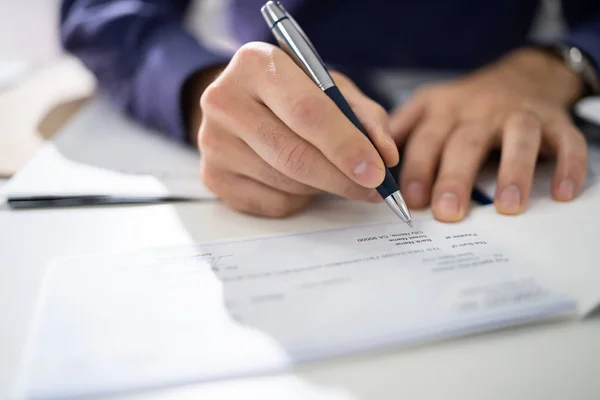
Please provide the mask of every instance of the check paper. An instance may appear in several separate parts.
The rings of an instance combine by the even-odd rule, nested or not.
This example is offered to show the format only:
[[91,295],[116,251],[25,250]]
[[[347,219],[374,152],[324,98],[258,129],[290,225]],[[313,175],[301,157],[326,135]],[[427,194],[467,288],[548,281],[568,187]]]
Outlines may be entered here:
[[49,267],[26,369],[25,387],[28,398],[76,397],[284,370],[300,362],[475,333],[543,319],[574,310],[574,302],[546,286],[472,222],[450,225],[426,219],[416,220],[414,229],[398,222],[290,235],[200,244],[128,254],[59,259]]

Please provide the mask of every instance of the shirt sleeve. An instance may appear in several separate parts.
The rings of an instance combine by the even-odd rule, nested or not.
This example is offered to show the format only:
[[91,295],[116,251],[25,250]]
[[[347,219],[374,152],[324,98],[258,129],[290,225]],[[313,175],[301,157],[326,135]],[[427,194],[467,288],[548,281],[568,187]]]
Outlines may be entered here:
[[190,0],[63,0],[60,15],[60,27],[61,41],[65,49],[79,58],[97,77],[101,91],[106,92],[114,104],[140,122],[163,131],[175,139],[184,141],[187,137],[186,124],[182,103],[182,90],[187,79],[198,71],[228,62],[229,56],[211,52],[196,41],[183,27],[183,20]]

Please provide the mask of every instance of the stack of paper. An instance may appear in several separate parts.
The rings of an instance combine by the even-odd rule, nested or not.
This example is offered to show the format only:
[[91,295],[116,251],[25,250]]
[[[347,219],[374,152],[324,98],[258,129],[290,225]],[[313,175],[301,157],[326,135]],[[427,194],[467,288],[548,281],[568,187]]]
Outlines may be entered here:
[[128,254],[56,260],[49,269],[28,355],[23,389],[29,398],[85,397],[98,394],[243,376],[286,369],[300,362],[475,333],[557,316],[575,311],[574,300],[556,291],[510,254],[476,222],[447,225],[428,219],[416,220],[414,229],[398,222],[284,236],[210,243]]
[[588,123],[594,126],[590,126],[590,130],[589,134],[595,135],[599,140],[600,132],[600,96],[595,96],[593,97],[587,97],[582,100],[576,104],[575,109],[575,113],[577,117]]
[[57,136],[54,140],[45,144],[32,161],[13,177],[6,189],[9,204],[14,207],[129,202],[147,202],[178,199],[211,199],[216,197],[201,184],[198,173],[199,161],[198,152],[189,146],[176,143],[155,132],[146,130],[111,109],[109,105],[100,99],[94,99],[81,110]]

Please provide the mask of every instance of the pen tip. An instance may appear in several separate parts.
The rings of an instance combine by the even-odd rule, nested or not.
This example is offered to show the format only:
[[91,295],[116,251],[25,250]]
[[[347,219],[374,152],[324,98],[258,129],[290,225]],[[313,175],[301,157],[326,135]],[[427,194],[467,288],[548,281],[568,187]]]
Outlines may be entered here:
[[414,226],[412,220],[410,220],[406,221],[407,224],[412,228]]

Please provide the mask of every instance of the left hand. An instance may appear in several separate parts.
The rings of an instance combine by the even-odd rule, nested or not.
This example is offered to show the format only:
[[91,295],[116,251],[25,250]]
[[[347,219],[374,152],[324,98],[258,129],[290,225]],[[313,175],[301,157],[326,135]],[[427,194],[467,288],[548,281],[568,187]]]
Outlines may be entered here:
[[584,86],[579,77],[555,59],[539,50],[525,49],[515,51],[499,61],[456,81],[428,86],[417,93],[408,103],[393,113],[391,120],[392,133],[398,144],[405,144],[404,159],[400,183],[402,192],[409,206],[417,208],[431,204],[436,219],[449,222],[461,220],[468,211],[471,191],[480,168],[490,150],[502,148],[496,195],[494,202],[496,209],[502,214],[518,214],[524,210],[530,191],[536,162],[540,151],[556,155],[557,161],[552,186],[552,195],[556,200],[567,201],[574,199],[587,172],[587,151],[585,138],[573,124],[567,112],[569,107],[581,94]]

